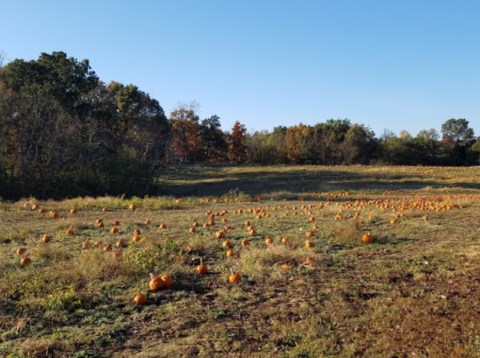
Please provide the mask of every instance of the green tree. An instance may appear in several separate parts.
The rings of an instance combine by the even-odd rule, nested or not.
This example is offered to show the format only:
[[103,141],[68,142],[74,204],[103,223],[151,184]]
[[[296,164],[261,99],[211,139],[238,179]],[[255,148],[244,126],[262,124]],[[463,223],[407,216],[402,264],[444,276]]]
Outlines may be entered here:
[[474,140],[474,133],[473,129],[469,127],[469,122],[464,119],[450,119],[443,123],[441,129],[443,137],[443,141],[453,145],[466,145],[472,143]]
[[480,139],[477,139],[474,143],[468,150],[467,154],[468,158],[468,164],[473,165],[480,165]]
[[0,150],[4,169],[4,175],[8,180],[8,196],[28,195],[34,191],[39,195],[52,195],[69,187],[75,182],[76,167],[71,167],[76,156],[72,150],[79,139],[74,134],[74,122],[82,120],[89,109],[85,100],[89,93],[94,90],[98,83],[98,78],[90,69],[88,61],[78,61],[61,52],[55,52],[51,55],[43,53],[37,60],[28,61],[16,60],[0,69],[0,80],[4,89],[1,94],[0,114],[2,143]]
[[79,195],[118,194],[140,194],[148,191],[159,164],[165,156],[169,128],[163,110],[157,102],[133,85],[124,85],[114,82],[105,86],[90,68],[88,60],[78,61],[61,52],[43,54],[35,61],[14,60],[0,70],[0,195],[12,198],[34,195],[38,197],[59,197]]
[[199,141],[200,141],[199,145],[201,154],[199,159],[208,162],[222,162],[226,160],[228,147],[226,136],[221,130],[220,118],[216,115],[202,120],[200,124]]
[[469,122],[464,119],[449,119],[441,126],[443,147],[446,164],[455,165],[461,165],[466,164],[468,148],[474,143],[474,133],[473,129],[469,127]]
[[345,135],[344,141],[342,143],[344,161],[346,164],[361,163],[366,164],[370,160],[375,145],[374,132],[366,126],[358,124],[355,124],[349,128]]

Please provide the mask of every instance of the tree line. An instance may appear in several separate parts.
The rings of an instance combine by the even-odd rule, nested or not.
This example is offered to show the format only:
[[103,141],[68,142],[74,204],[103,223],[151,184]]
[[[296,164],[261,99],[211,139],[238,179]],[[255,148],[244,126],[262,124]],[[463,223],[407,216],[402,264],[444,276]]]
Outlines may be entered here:
[[237,121],[230,131],[222,131],[219,117],[215,115],[200,120],[194,105],[180,105],[167,116],[158,101],[132,84],[126,85],[117,82],[103,83],[91,68],[88,60],[79,61],[61,52],[41,53],[38,59],[29,61],[18,59],[0,67],[0,198],[9,199],[31,196],[42,198],[59,198],[86,195],[143,195],[156,193],[158,181],[165,166],[183,163],[286,164],[318,164],[322,165],[382,163],[420,165],[475,165],[479,163],[480,143],[466,119],[449,119],[442,126],[441,135],[432,129],[422,131],[414,137],[405,131],[397,135],[387,131],[379,138],[364,124],[353,124],[347,119],[331,119],[313,126],[300,124],[289,127],[279,126],[270,131],[247,133],[245,126]]

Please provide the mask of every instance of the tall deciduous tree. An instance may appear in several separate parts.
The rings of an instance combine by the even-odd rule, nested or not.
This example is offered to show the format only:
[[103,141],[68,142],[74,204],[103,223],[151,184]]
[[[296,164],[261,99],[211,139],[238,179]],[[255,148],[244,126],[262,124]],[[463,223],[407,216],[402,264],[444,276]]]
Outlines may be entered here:
[[441,129],[444,141],[450,144],[455,145],[466,145],[474,141],[474,133],[473,129],[469,127],[469,122],[464,119],[450,119],[443,123]]
[[62,52],[55,52],[51,54],[43,54],[36,60],[28,61],[16,60],[0,68],[0,195],[9,198],[33,195],[40,197],[59,197],[79,195],[118,194],[139,194],[147,192],[159,164],[164,158],[169,128],[163,110],[157,102],[133,85],[125,86],[114,82],[105,86],[90,68],[88,60],[78,61]]
[[192,162],[196,161],[201,157],[200,136],[201,127],[199,123],[199,116],[195,113],[195,108],[183,105],[171,112],[170,121],[172,131],[171,150],[174,161],[187,162]]
[[227,142],[226,136],[221,130],[220,118],[215,115],[202,120],[200,124],[200,131],[199,135],[200,139],[200,143],[199,143],[201,154],[199,159],[208,162],[221,162],[226,160],[227,156],[228,143]]
[[443,147],[445,152],[444,156],[447,158],[447,164],[458,165],[462,165],[466,164],[468,148],[474,143],[474,133],[473,129],[469,127],[469,122],[464,119],[449,119],[441,126]]
[[240,164],[245,162],[247,157],[246,150],[247,149],[245,144],[246,138],[246,130],[245,126],[238,121],[236,121],[233,126],[229,137],[229,141],[228,156],[230,160],[236,163]]

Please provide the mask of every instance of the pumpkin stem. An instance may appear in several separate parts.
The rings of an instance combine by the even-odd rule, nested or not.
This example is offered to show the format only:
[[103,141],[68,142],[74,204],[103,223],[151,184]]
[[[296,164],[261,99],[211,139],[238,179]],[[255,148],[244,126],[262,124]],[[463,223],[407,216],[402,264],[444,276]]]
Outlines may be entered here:
[[155,277],[156,276],[152,273],[149,274],[151,279],[154,279]]

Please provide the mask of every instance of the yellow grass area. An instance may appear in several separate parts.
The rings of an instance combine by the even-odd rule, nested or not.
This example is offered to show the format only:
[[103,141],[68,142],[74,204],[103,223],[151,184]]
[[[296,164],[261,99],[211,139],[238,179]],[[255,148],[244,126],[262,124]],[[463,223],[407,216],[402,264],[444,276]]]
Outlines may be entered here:
[[[5,356],[148,357],[271,357],[480,357],[480,189],[478,168],[374,167],[183,167],[169,170],[162,179],[166,196],[142,198],[77,198],[61,201],[43,201],[30,198],[13,203],[0,202],[0,354]],[[150,289],[151,272],[155,278],[167,273],[174,282],[155,290]],[[146,303],[140,306],[133,301],[138,292],[146,295]],[[208,266],[207,274],[197,274],[199,264]],[[228,257],[226,241],[230,241],[234,255]],[[365,233],[371,234],[372,243],[361,241]],[[239,282],[229,282],[233,273],[239,273]],[[22,265],[20,259],[30,257],[30,263]],[[18,255],[20,246],[27,250]]]

